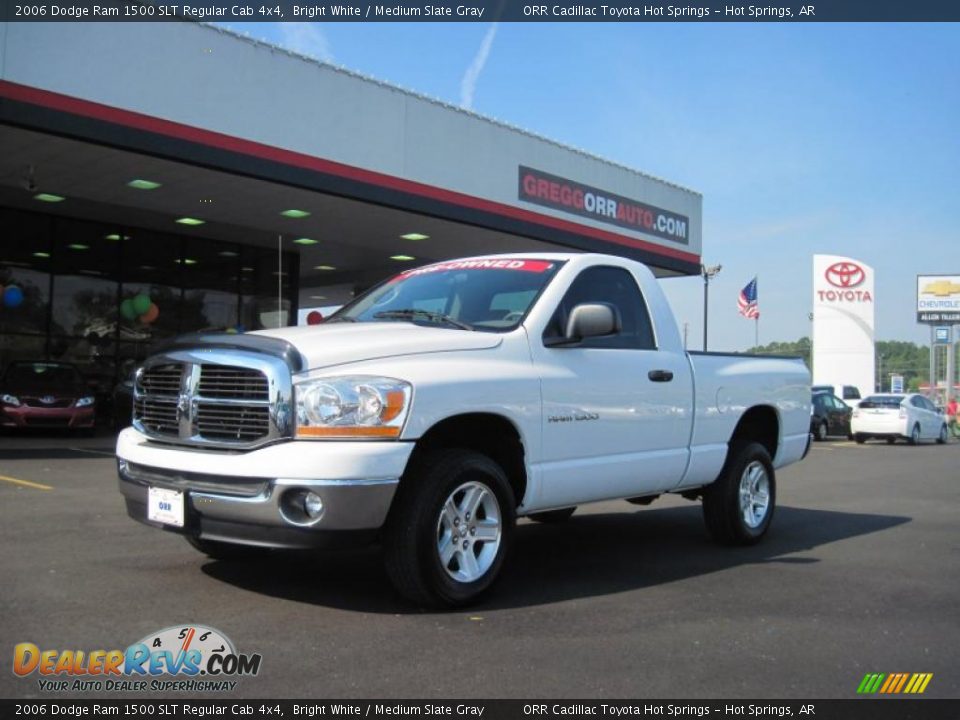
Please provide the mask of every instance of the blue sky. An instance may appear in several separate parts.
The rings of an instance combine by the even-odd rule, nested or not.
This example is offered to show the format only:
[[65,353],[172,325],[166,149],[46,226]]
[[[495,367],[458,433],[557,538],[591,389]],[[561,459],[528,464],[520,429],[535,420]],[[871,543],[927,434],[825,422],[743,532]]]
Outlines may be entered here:
[[[634,23],[290,24],[244,24],[236,29],[452,103],[471,105],[473,110],[697,190],[704,195],[704,262],[724,266],[710,288],[710,349],[742,349],[753,344],[753,323],[736,314],[736,294],[755,275],[759,276],[760,341],[793,340],[810,333],[812,254],[820,252],[854,256],[877,269],[876,338],[929,342],[929,330],[913,321],[916,273],[960,273],[960,232],[955,219],[960,193],[960,26],[948,24],[820,24]],[[698,348],[702,330],[702,282],[696,277],[664,282],[680,323],[688,322],[692,348]]]

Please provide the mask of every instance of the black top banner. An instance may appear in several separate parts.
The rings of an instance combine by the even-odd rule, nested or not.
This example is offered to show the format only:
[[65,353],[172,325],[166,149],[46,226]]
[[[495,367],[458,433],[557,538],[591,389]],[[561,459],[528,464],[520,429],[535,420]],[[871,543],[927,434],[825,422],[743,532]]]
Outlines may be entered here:
[[165,718],[172,720],[187,718],[301,718],[310,719],[337,716],[378,719],[398,716],[422,718],[432,717],[484,720],[566,719],[625,720],[638,717],[663,719],[720,718],[839,720],[956,720],[960,700],[814,700],[798,701],[729,699],[723,700],[368,700],[201,699],[194,697],[171,697],[163,700],[63,699],[0,700],[0,720],[11,718],[91,717],[116,716],[131,718]]
[[808,0],[751,4],[733,0],[718,0],[694,2],[625,2],[613,0],[537,4],[500,0],[468,0],[464,2],[348,2],[338,3],[283,0],[244,3],[231,0],[195,0],[185,4],[153,0],[0,0],[0,22],[74,21],[78,22],[171,21],[192,20],[226,22],[498,22],[770,22],[960,22],[960,3],[955,0]]

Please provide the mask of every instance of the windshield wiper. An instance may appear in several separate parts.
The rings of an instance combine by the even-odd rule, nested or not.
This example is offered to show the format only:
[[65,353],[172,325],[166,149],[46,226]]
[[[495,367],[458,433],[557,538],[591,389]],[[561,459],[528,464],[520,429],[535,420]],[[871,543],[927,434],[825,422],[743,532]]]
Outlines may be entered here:
[[396,310],[376,312],[373,317],[377,319],[394,319],[425,320],[438,323],[444,323],[465,330],[475,330],[472,326],[442,313],[418,309],[400,309]]

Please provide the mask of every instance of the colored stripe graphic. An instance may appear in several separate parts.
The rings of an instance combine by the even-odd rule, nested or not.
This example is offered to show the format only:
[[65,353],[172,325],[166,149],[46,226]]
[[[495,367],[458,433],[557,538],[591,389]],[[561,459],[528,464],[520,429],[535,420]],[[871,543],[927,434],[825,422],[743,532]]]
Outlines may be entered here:
[[932,678],[933,673],[866,673],[857,688],[857,694],[920,694],[924,693]]

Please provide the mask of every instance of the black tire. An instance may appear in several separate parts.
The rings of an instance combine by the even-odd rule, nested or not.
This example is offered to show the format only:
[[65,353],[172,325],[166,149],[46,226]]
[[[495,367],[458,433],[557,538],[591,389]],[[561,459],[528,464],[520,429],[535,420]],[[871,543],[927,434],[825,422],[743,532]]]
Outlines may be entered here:
[[[384,530],[384,557],[387,574],[399,593],[417,605],[457,607],[474,602],[493,585],[499,574],[511,545],[516,518],[514,493],[502,468],[487,456],[470,450],[450,449],[426,454],[416,460],[405,474],[392,505]],[[449,499],[457,505],[457,491],[467,484],[484,488],[491,493],[499,516],[499,543],[485,561],[482,557],[487,544],[478,539],[469,539],[465,534],[461,540],[472,543],[463,554],[458,549],[445,567],[441,559],[439,545],[443,538],[443,509]],[[483,572],[473,580],[461,581],[454,577],[454,573],[470,571],[459,563],[467,551],[473,554]],[[466,523],[467,514],[461,521],[458,507],[457,520]],[[484,519],[491,515],[484,509]]]
[[896,438],[894,437],[886,437],[886,442],[888,445],[892,445],[896,443]]
[[864,444],[866,440],[866,437],[862,434],[857,432],[854,436],[854,441],[858,444]]
[[561,523],[569,520],[576,511],[577,507],[572,507],[529,514],[527,517],[536,522],[549,524],[554,523]]
[[942,425],[940,433],[937,439],[937,444],[946,444],[948,440],[948,429],[946,424]]
[[213,559],[227,561],[241,560],[262,557],[269,551],[260,547],[202,539],[188,534],[185,539],[193,548]]
[[816,429],[814,435],[814,439],[818,441],[826,441],[828,434],[828,427],[826,421],[822,421],[817,424]]
[[908,438],[909,445],[915,445],[919,444],[920,438],[920,428],[919,424],[915,423]]
[[[749,443],[731,447],[727,460],[717,480],[703,490],[703,512],[708,532],[714,540],[722,544],[735,545],[751,545],[760,541],[768,530],[774,513],[776,501],[776,489],[775,474],[770,457],[765,447],[758,443]],[[766,503],[764,511],[755,524],[749,523],[745,520],[746,510],[741,508],[741,482],[748,483],[748,477],[755,482],[760,483],[760,487],[755,489],[762,491],[763,477],[766,485]]]

